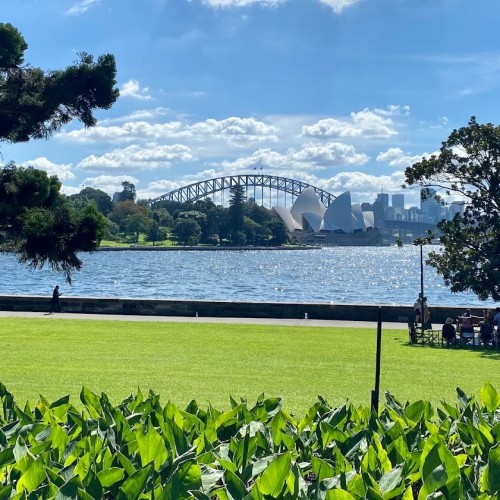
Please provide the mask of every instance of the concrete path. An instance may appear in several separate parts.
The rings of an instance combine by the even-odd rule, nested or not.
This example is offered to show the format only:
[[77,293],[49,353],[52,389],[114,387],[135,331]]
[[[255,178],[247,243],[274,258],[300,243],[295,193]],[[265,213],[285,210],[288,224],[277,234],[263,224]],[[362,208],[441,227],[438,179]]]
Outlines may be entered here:
[[[295,319],[261,318],[237,318],[203,317],[165,316],[114,315],[98,314],[66,313],[59,313],[51,314],[40,312],[26,312],[0,311],[0,318],[7,317],[32,318],[33,319],[39,318],[55,320],[60,319],[101,320],[128,321],[194,323],[207,323],[230,324],[238,323],[243,324],[251,324],[297,326],[318,327],[377,328],[377,322],[333,320]],[[384,330],[390,329],[407,330],[407,323],[397,323],[387,322],[382,325]]]

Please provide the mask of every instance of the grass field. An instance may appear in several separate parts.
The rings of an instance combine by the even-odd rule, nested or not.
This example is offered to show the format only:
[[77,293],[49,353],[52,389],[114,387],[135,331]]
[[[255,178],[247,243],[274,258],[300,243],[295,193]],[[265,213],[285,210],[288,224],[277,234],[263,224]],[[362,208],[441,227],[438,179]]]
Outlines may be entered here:
[[[139,388],[145,393],[150,389],[160,394],[163,404],[169,399],[181,407],[194,398],[202,406],[212,405],[221,409],[229,407],[229,396],[248,399],[252,403],[263,391],[266,395],[283,397],[288,411],[301,415],[315,402],[319,393],[332,404],[339,404],[348,399],[356,404],[369,405],[374,382],[375,331],[367,329],[269,326],[256,325],[72,320],[49,318],[38,319],[0,318],[0,380],[14,395],[18,404],[35,403],[40,393],[51,401],[69,393],[76,404],[82,385],[97,393],[105,391],[115,404]],[[388,390],[400,400],[428,399],[437,402],[443,399],[454,403],[456,386],[474,395],[488,381],[500,390],[500,355],[499,351],[445,349],[408,345],[406,332],[386,329],[383,333],[381,391]]]

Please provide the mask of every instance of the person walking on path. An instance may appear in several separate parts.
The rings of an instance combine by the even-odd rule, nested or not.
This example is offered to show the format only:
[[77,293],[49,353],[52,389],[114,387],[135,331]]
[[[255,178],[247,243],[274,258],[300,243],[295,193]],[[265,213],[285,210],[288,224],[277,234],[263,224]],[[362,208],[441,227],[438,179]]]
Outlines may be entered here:
[[61,294],[59,290],[59,285],[56,285],[53,291],[50,310],[49,314],[51,314],[54,312],[61,312],[60,297]]

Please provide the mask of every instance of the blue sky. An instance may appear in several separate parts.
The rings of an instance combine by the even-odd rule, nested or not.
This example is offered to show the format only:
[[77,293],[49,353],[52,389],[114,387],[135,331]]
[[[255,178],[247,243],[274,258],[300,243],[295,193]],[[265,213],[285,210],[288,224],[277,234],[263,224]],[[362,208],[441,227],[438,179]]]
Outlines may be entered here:
[[[262,173],[299,179],[337,194],[350,189],[353,201],[374,201],[377,192],[400,193],[404,168],[427,154],[437,151],[452,129],[465,126],[473,114],[481,122],[498,123],[500,79],[499,0],[54,0],[2,0],[1,22],[10,22],[22,32],[29,46],[24,62],[49,70],[66,67],[83,51],[93,54],[113,53],[116,58],[121,96],[110,111],[98,111],[98,127],[86,130],[75,121],[48,140],[1,146],[3,160],[36,166],[60,177],[64,192],[71,195],[87,185],[113,194],[125,179],[135,184],[140,198],[152,198],[189,183],[223,175],[252,173],[256,166]],[[405,190],[406,204],[418,205],[418,192]]]

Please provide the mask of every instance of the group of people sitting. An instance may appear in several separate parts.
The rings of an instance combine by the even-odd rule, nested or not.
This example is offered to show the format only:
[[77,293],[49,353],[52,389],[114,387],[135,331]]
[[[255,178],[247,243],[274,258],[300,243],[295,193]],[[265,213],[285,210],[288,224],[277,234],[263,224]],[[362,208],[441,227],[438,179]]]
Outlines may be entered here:
[[[473,339],[475,333],[474,326],[479,325],[479,337],[483,344],[487,344],[494,340],[495,326],[497,330],[497,338],[500,331],[500,307],[497,307],[494,314],[491,310],[483,310],[483,317],[472,316],[469,308],[464,313],[458,320],[460,327],[460,334],[462,338],[468,338]],[[448,345],[455,342],[457,330],[455,326],[455,321],[451,318],[447,318],[442,328],[442,336]]]

